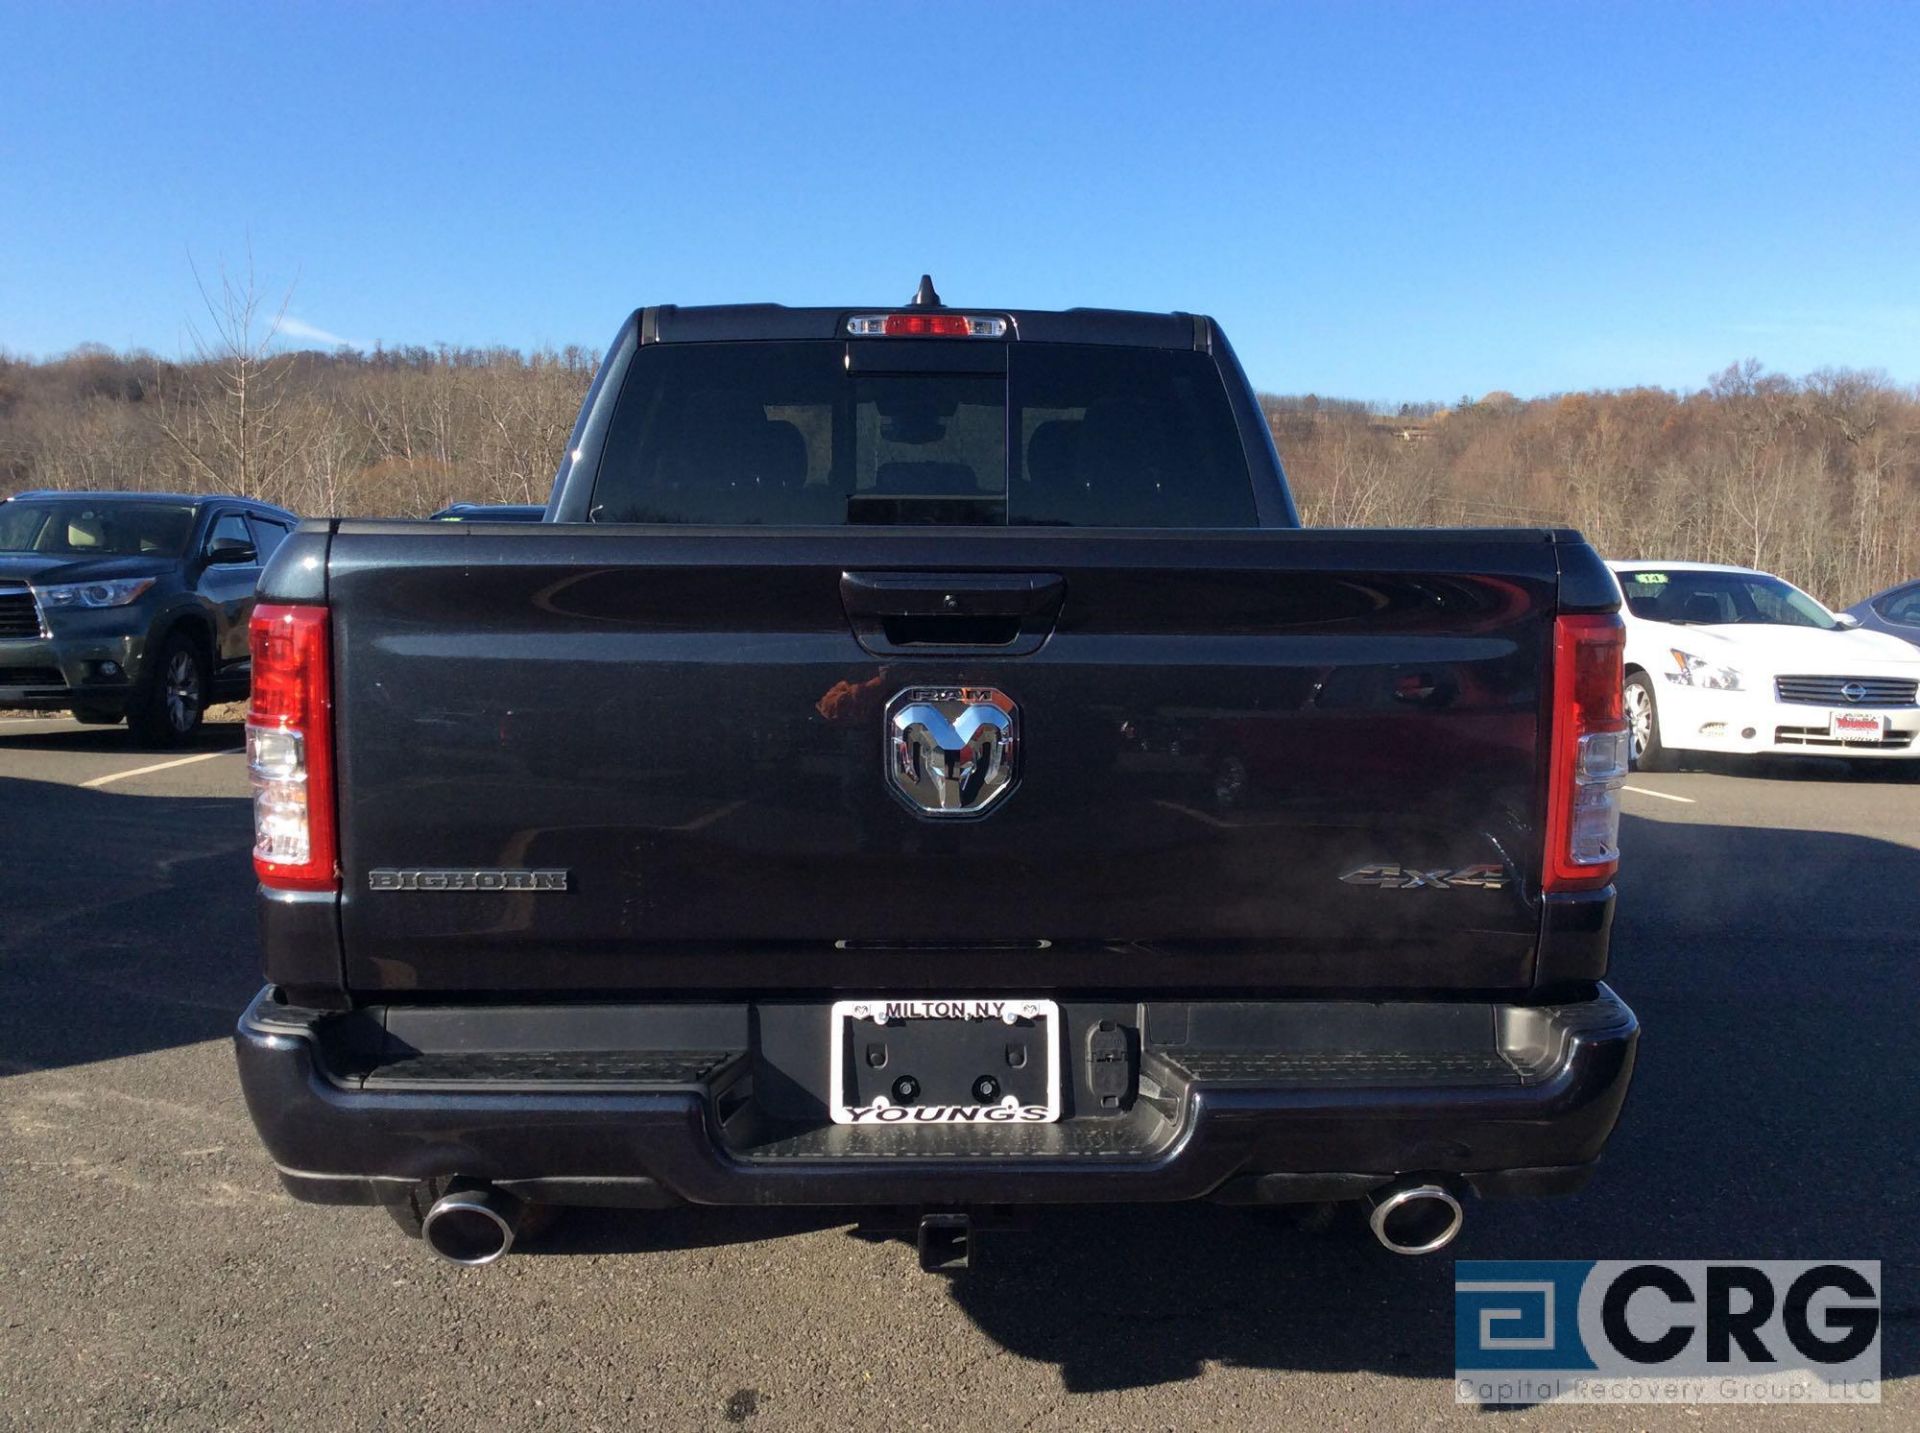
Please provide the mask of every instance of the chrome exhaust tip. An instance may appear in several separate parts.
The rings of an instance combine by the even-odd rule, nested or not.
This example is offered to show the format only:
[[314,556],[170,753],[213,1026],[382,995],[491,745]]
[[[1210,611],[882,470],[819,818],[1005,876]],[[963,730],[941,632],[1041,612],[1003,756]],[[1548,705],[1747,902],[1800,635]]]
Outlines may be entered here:
[[451,1190],[433,1204],[422,1223],[422,1238],[434,1254],[449,1262],[468,1267],[484,1266],[498,1260],[511,1249],[520,1220],[522,1202],[490,1186],[480,1185]]
[[1381,1246],[1400,1255],[1416,1256],[1434,1253],[1451,1244],[1464,1223],[1464,1208],[1450,1191],[1435,1183],[1408,1181],[1390,1185],[1369,1195],[1369,1226]]

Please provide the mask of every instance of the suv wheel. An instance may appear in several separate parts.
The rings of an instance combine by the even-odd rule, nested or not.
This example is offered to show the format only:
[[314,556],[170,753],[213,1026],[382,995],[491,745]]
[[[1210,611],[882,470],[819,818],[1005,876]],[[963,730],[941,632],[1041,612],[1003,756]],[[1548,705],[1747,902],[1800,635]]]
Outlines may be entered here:
[[129,718],[134,737],[145,744],[157,746],[180,746],[198,730],[204,716],[210,682],[206,660],[198,644],[185,634],[178,632],[168,637],[161,648],[144,696]]

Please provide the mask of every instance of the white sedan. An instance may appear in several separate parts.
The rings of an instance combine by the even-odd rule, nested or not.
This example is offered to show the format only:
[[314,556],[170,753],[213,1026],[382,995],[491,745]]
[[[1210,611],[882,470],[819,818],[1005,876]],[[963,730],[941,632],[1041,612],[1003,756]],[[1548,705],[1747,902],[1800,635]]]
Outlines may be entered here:
[[1676,750],[1752,754],[1827,754],[1858,758],[1920,760],[1920,650],[1886,634],[1860,629],[1856,618],[1836,615],[1806,593],[1777,577],[1744,568],[1685,562],[1611,562],[1625,600],[1626,705],[1634,767],[1655,771],[1671,766]]

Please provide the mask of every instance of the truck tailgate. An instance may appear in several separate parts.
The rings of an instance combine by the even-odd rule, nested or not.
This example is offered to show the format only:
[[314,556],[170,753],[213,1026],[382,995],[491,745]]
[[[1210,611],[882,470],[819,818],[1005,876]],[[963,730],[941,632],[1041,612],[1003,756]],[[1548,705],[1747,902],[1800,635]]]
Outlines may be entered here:
[[[1558,576],[1554,537],[1544,532],[1116,532],[1060,529],[683,530],[556,525],[517,530],[344,522],[329,547],[347,983],[358,992],[1051,991],[1518,988],[1530,982],[1538,934],[1545,695]],[[977,819],[930,819],[889,783],[888,702],[910,688],[996,690],[1017,714],[1014,785]],[[962,616],[1012,589],[1048,593],[1020,622],[940,620],[946,579]],[[431,872],[565,872],[561,889],[471,889]],[[879,614],[897,588],[900,622]]]

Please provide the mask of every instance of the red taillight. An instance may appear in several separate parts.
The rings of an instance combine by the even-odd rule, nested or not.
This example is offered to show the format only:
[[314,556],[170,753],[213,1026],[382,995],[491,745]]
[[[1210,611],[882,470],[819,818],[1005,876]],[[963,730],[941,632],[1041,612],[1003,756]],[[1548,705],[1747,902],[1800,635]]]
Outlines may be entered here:
[[1006,336],[1009,321],[1001,317],[940,312],[932,313],[910,311],[884,314],[865,314],[852,316],[847,321],[847,332],[853,336],[874,337],[910,337],[997,338]]
[[1623,707],[1624,624],[1619,616],[1559,616],[1555,626],[1550,774],[1543,887],[1550,891],[1596,888],[1614,879],[1618,866],[1619,791],[1626,778],[1628,739]]
[[267,886],[295,890],[336,890],[338,886],[333,790],[328,611],[323,607],[258,604],[251,619],[252,692],[247,720],[247,755],[254,805],[254,865],[260,881]]

